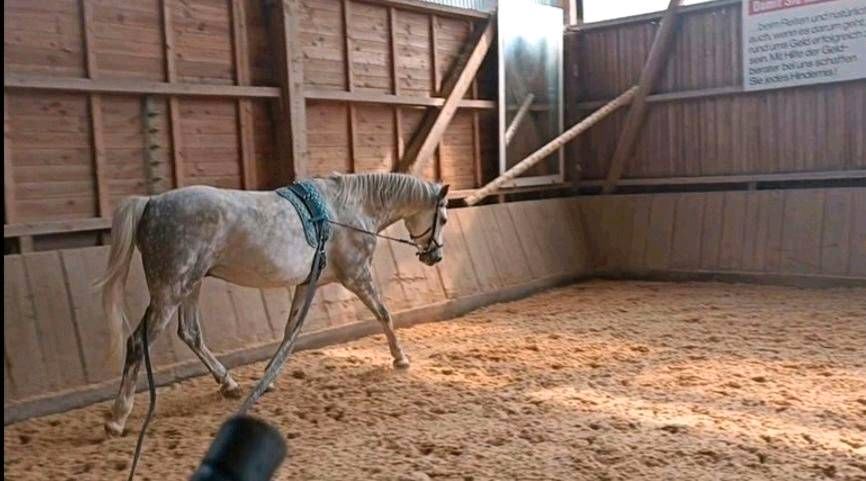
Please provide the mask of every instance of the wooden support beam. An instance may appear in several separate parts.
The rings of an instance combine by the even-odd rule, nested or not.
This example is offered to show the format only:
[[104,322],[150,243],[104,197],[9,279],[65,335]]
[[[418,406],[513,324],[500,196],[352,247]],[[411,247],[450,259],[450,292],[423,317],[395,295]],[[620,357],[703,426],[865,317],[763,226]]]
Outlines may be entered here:
[[[91,138],[91,142],[96,189],[97,209],[98,216],[106,218],[111,217],[111,206],[107,175],[107,166],[103,130],[102,104],[100,95],[96,93],[90,93],[88,97]],[[94,52],[95,48],[93,10],[92,0],[81,0],[83,43],[87,77],[92,80],[98,78],[98,68]]]
[[160,192],[155,186],[163,179],[158,176],[156,167],[160,164],[159,150],[163,147],[160,144],[159,132],[154,120],[158,114],[156,110],[156,99],[152,96],[145,96],[141,98],[142,108],[142,124],[144,128],[144,152],[145,154],[143,159],[146,177],[146,187],[148,195],[153,195]]
[[[252,190],[257,189],[256,161],[253,125],[252,105],[250,99],[237,99],[237,112],[242,181],[243,189]],[[232,0],[231,4],[232,16],[232,41],[235,75],[235,83],[239,86],[250,86],[250,64],[249,59],[245,4],[244,0]]]
[[511,122],[506,129],[504,136],[505,146],[509,145],[521,123],[526,116],[534,99],[534,94],[530,93],[525,97],[518,110]]
[[308,177],[309,157],[306,130],[306,106],[303,85],[304,80],[303,69],[303,52],[299,37],[299,19],[301,15],[301,7],[298,0],[270,0],[267,17],[270,21],[271,44],[274,49],[276,79],[281,89],[281,94],[275,130],[282,172],[286,181]]
[[[736,95],[742,94],[746,91],[740,86],[728,86],[726,87],[718,87],[703,89],[698,89],[649,95],[645,98],[647,103],[661,103],[695,99]],[[576,104],[576,109],[583,110],[595,110],[611,100],[597,100],[580,102]]]
[[582,133],[619,108],[628,104],[636,94],[638,88],[634,86],[625,92],[611,102],[581,121],[535,152],[519,162],[510,169],[465,199],[468,205],[474,205],[489,195],[496,193],[501,187],[512,181],[518,176],[559,149],[565,144]]
[[646,98],[653,89],[658,78],[668,58],[668,52],[675,36],[677,21],[677,12],[681,0],[670,0],[667,12],[662,20],[640,77],[638,88],[629,111],[608,171],[607,180],[603,188],[603,193],[611,193],[615,190],[616,184],[622,174],[627,159],[632,155],[635,143],[646,115]]
[[[385,104],[412,107],[442,107],[445,103],[445,99],[440,97],[432,97],[410,96],[399,94],[387,94],[371,92],[353,92],[334,90],[306,90],[305,95],[306,100],[325,101],[334,101],[356,103],[362,103]],[[474,99],[461,99],[458,104],[458,108],[485,110],[492,110],[496,108],[496,102],[492,100]]]
[[484,29],[480,29],[477,34],[473,36],[472,48],[466,50],[458,58],[449,78],[442,87],[442,93],[445,98],[445,103],[439,111],[428,111],[408,146],[399,166],[399,171],[414,173],[423,171],[424,166],[432,157],[437,146],[455,113],[461,100],[465,95],[477,73],[494,39],[495,25],[495,17],[491,16]]
[[[182,188],[185,184],[185,174],[183,166],[183,140],[180,122],[180,113],[179,100],[175,97],[170,97],[168,101],[169,123],[170,128],[169,133],[172,147],[171,160],[175,188]],[[161,0],[161,16],[165,65],[165,78],[170,86],[176,81],[176,59],[175,36],[173,24],[173,0]]]
[[[396,36],[397,26],[397,10],[393,7],[388,7],[388,34],[389,56],[391,91],[394,96],[399,96],[400,92],[398,68],[398,57]],[[394,149],[391,170],[396,169],[397,163],[403,154],[402,129],[402,120],[400,107],[395,105],[393,108],[393,123]]]
[[[342,33],[344,52],[344,66],[346,91],[350,93],[354,91],[353,50],[350,22],[351,22],[350,0],[341,0],[342,28]],[[348,103],[347,108],[347,132],[349,144],[349,173],[355,173],[357,162],[356,114],[355,107],[352,103]]]
[[[140,80],[106,79],[88,79],[53,77],[49,77],[20,74],[6,73],[4,77],[4,89],[39,90],[126,95],[157,95],[172,96],[242,98],[280,98],[280,89],[276,87],[264,87],[223,85],[191,84],[172,82],[159,82]],[[175,62],[167,58],[166,64]],[[168,51],[174,51],[172,46]]]
[[[662,186],[685,185],[734,184],[744,184],[774,182],[814,181],[815,182],[835,180],[857,180],[866,179],[866,169],[807,172],[794,172],[767,174],[752,174],[682,177],[642,178],[631,178],[621,179],[618,185],[623,186]],[[581,187],[599,187],[604,185],[605,180],[599,179],[597,180],[586,180],[578,182]]]
[[423,0],[355,0],[362,3],[398,8],[401,10],[412,11],[422,13],[434,13],[438,15],[459,18],[465,18],[486,19],[489,15],[484,12],[472,9],[442,5]]
[[77,219],[65,221],[53,221],[34,223],[20,223],[4,225],[4,238],[27,237],[37,235],[42,235],[89,231],[111,229],[111,219],[99,218],[89,218],[87,219]]

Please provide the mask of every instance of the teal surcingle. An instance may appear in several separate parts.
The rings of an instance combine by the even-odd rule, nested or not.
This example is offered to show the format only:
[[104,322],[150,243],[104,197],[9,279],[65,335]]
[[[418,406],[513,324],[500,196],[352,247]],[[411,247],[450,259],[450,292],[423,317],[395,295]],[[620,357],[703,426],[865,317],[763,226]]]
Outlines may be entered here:
[[329,206],[314,183],[310,181],[298,181],[288,186],[277,188],[276,193],[290,202],[296,210],[302,222],[307,242],[312,248],[317,248],[320,233],[326,241],[330,235],[331,226],[327,221],[333,219]]

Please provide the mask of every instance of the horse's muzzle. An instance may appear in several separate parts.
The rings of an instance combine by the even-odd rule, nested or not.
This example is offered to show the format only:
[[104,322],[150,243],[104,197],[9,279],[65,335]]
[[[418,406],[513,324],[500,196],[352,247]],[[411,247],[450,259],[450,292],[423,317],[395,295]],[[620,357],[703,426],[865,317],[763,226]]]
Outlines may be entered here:
[[436,250],[426,252],[420,255],[419,258],[423,263],[429,266],[433,266],[442,260],[442,254],[440,249],[434,249]]

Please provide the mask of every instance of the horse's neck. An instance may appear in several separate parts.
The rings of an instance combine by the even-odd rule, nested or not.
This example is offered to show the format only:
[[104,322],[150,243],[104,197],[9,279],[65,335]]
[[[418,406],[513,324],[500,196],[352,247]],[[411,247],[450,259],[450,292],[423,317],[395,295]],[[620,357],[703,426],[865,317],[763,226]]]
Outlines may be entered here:
[[337,201],[340,195],[340,185],[328,183],[325,187],[326,195],[332,199],[331,203],[335,216],[342,221],[364,226],[369,229],[373,229],[379,232],[393,224],[424,209],[426,204],[417,199],[397,196],[383,198],[373,189],[363,195],[359,195],[344,202]]

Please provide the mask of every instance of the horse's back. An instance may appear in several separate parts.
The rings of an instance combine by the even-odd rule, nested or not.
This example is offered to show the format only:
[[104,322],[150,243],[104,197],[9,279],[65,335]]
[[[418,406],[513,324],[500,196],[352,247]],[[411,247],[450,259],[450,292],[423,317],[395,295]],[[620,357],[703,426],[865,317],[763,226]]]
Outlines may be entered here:
[[168,277],[178,276],[197,278],[210,274],[238,284],[256,286],[286,284],[301,280],[310,268],[304,259],[311,256],[312,250],[306,243],[301,222],[292,205],[271,191],[244,191],[202,186],[190,186],[153,196],[139,226],[139,247],[145,260],[145,270],[167,271]]

